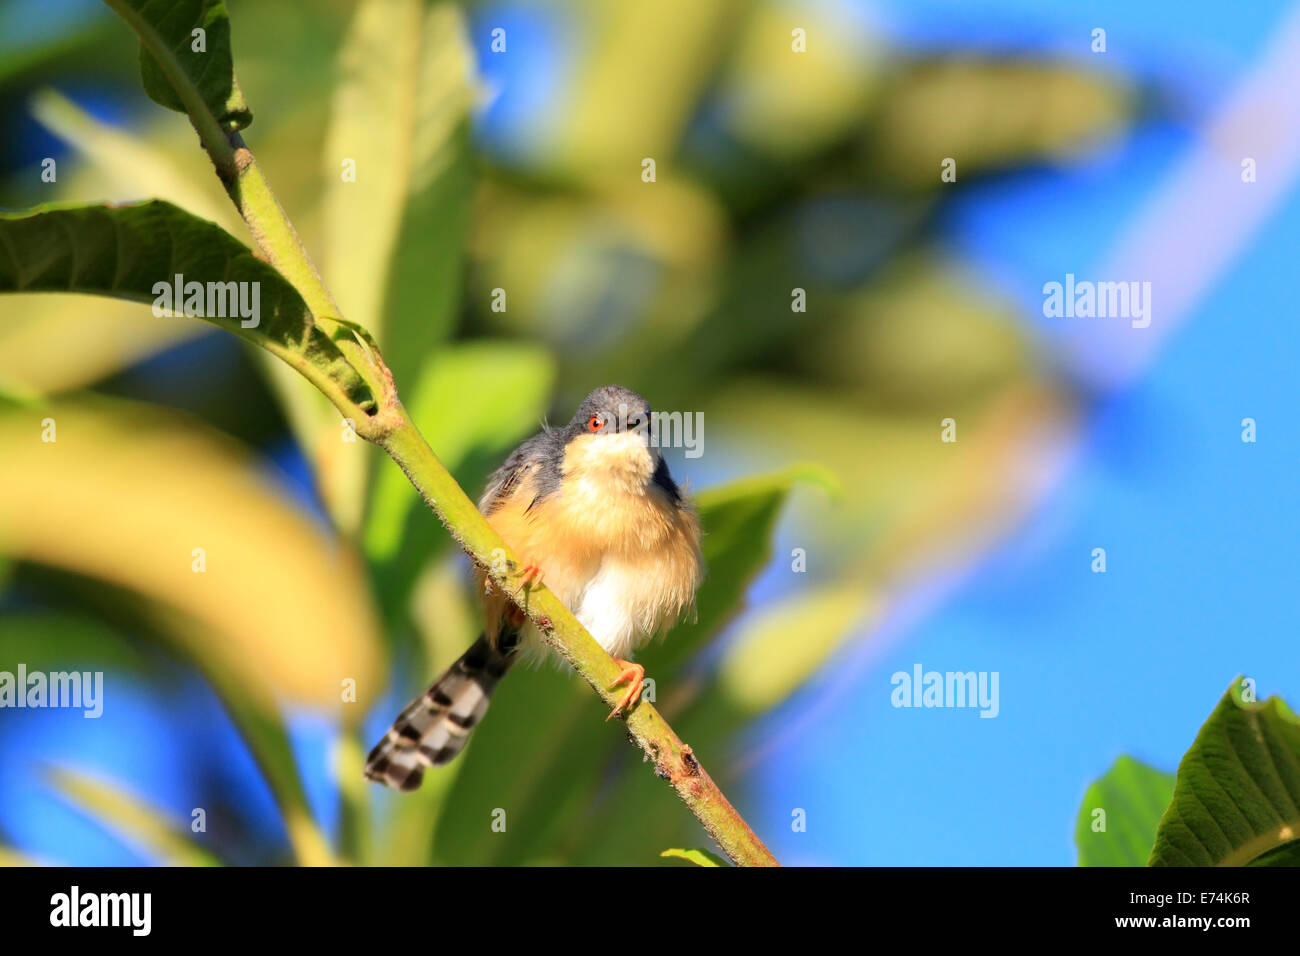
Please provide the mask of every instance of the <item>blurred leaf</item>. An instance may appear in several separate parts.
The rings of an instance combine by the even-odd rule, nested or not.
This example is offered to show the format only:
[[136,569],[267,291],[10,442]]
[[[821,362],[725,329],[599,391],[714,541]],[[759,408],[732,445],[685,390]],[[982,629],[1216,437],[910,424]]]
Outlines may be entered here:
[[794,345],[798,366],[809,379],[838,384],[843,394],[895,410],[952,410],[955,403],[978,400],[1031,367],[1030,343],[1014,307],[983,288],[979,278],[942,259],[917,253],[892,261],[883,273],[846,298],[838,315],[827,316],[825,335],[805,336]]
[[417,582],[411,601],[413,620],[419,635],[425,660],[455,660],[476,639],[482,629],[482,613],[474,589],[466,586],[469,579],[468,568],[459,554],[449,553],[442,558],[428,563]]
[[[476,638],[482,629],[481,612],[467,584],[460,555],[456,554],[425,564],[410,601],[413,619],[420,641],[419,651],[412,666],[405,669],[403,681],[398,684],[398,694],[403,700],[424,687],[435,669],[434,663],[455,661]],[[464,762],[459,760],[427,775],[419,800],[406,799],[402,794],[381,793],[375,798],[381,809],[377,815],[383,822],[372,862],[390,866],[421,866],[430,864],[439,812]]]
[[[327,211],[326,275],[345,314],[362,323],[380,341],[398,383],[410,381],[431,349],[448,337],[454,327],[460,292],[463,250],[473,192],[472,166],[466,124],[474,88],[474,66],[463,16],[454,5],[419,0],[363,0],[356,9],[340,59],[341,78],[335,94],[331,122],[323,154]],[[344,180],[342,163],[355,162],[355,181]]]
[[746,718],[767,712],[779,705],[816,674],[839,648],[855,622],[862,618],[871,603],[860,585],[851,583],[808,591],[765,606],[746,626],[725,657],[718,676],[719,689]]
[[[1240,679],[1228,689],[1179,765],[1171,804],[1161,817],[1149,866],[1245,865],[1266,854],[1285,852],[1293,859],[1300,833],[1300,720],[1278,696],[1261,703],[1242,700],[1248,683]],[[1276,855],[1265,863],[1277,863]]]
[[560,166],[584,176],[622,174],[636,181],[640,176],[642,157],[657,158],[659,181],[673,178],[671,159],[676,145],[721,54],[725,49],[739,9],[725,0],[662,0],[654,5],[630,3],[584,5],[581,37],[586,41],[572,75],[577,77],[565,94],[565,110],[551,117],[544,146]]
[[[277,804],[298,864],[306,866],[326,866],[335,862],[326,838],[313,816],[298,769],[297,759],[283,717],[270,698],[270,688],[251,686],[243,680],[237,669],[228,667],[213,655],[201,661],[201,665],[258,766]],[[185,622],[178,618],[172,632],[177,634]],[[358,703],[351,706],[357,709],[365,705]]]
[[660,856],[664,858],[674,858],[681,859],[701,867],[720,867],[726,865],[724,861],[716,855],[700,849],[686,849],[675,848],[662,851]]
[[[427,361],[414,388],[417,398],[406,404],[412,416],[446,467],[454,472],[474,454],[489,454],[508,447],[523,433],[539,425],[554,378],[554,366],[546,351],[532,346],[505,342],[478,341],[444,348]],[[407,513],[417,504],[417,494],[399,470],[388,468],[378,482],[374,509],[369,519],[366,541],[372,557],[390,557],[399,543]]]
[[[726,104],[725,116],[738,137],[762,151],[784,159],[802,157],[833,142],[859,123],[873,98],[884,52],[880,44],[839,8],[814,4],[800,7],[798,18],[792,18],[790,5],[779,2],[761,2],[746,6],[748,13],[717,96]],[[805,52],[795,52],[793,28],[804,31]]]
[[1116,77],[1067,64],[978,59],[961,55],[908,65],[892,78],[879,100],[881,107],[868,129],[865,169],[873,179],[896,188],[944,188],[942,161],[955,158],[958,181],[987,170],[1041,160],[1062,161],[1085,152],[1106,139],[1116,137],[1131,119],[1133,104],[1129,89]]
[[0,844],[0,867],[30,867],[43,865],[40,861]]
[[0,321],[0,388],[38,395],[48,395],[88,385],[167,348],[209,333],[210,329],[197,322],[172,322],[155,318],[137,303],[78,294],[54,295],[35,293],[9,296],[3,303],[3,317]]
[[[166,202],[154,201],[122,206],[51,206],[22,213],[0,213],[0,248],[8,253],[0,261],[0,292],[87,292],[154,304],[157,300],[156,284],[171,285],[178,274],[188,283],[225,283],[220,299],[209,295],[203,309],[217,314],[194,316],[251,341],[292,365],[323,389],[331,382],[359,405],[373,405],[374,399],[361,377],[350,367],[330,336],[315,322],[294,288],[273,269],[225,231]],[[249,304],[258,306],[257,326],[247,328],[228,298],[236,287],[230,283],[246,284],[251,291]],[[172,302],[172,308],[179,313],[184,304]]]
[[[433,848],[437,863],[455,865],[492,865],[529,863],[543,855],[567,855],[560,835],[566,827],[578,826],[600,778],[602,757],[616,747],[628,747],[618,729],[602,723],[605,711],[584,684],[549,661],[534,667],[520,667],[494,692],[490,718],[477,727],[439,814]],[[491,811],[496,807],[506,811],[506,831],[493,832]]]
[[[816,180],[794,185],[794,196],[771,195],[760,212],[748,211],[733,254],[721,264],[718,299],[684,348],[677,346],[686,374],[705,380],[736,369],[764,368],[805,372],[809,382],[820,384],[825,376],[819,369],[811,373],[797,365],[801,356],[821,348],[833,351],[845,323],[852,320],[852,293],[903,254],[933,216],[935,201],[927,196],[887,195],[869,191],[857,183]],[[793,312],[795,290],[802,290],[805,312]],[[744,336],[736,336],[736,315],[744,315]],[[861,374],[851,380],[857,385],[870,380]]]
[[42,25],[37,36],[32,36],[31,13],[23,4],[0,4],[0,85],[15,77],[20,83],[24,74],[80,52],[94,44],[98,45],[107,33],[106,27],[113,22],[107,10],[83,9],[74,17],[52,18]]
[[[1075,831],[1080,866],[1145,866],[1150,855],[1160,817],[1169,805],[1174,791],[1174,775],[1161,772],[1127,755],[1120,756],[1111,768],[1087,789],[1078,814]],[[1104,830],[1094,829],[1104,819]],[[1104,811],[1104,817],[1095,816],[1098,810]]]
[[[799,457],[821,462],[852,491],[832,513],[804,515],[810,537],[818,540],[823,562],[844,562],[862,580],[887,584],[902,575],[922,573],[933,563],[981,545],[1025,505],[1027,483],[1036,473],[1026,469],[1025,460],[1046,464],[1073,425],[1072,397],[1028,371],[988,396],[959,403],[945,414],[903,415],[876,408],[855,407],[833,389],[797,386],[774,377],[729,379],[705,410],[713,427],[755,447],[772,447],[771,435],[781,435],[778,460]],[[940,441],[943,417],[957,421],[958,442]]]
[[185,825],[169,818],[169,814],[115,785],[69,768],[53,768],[49,773],[51,787],[94,819],[168,866],[215,866],[220,864],[215,856],[192,840]]
[[[680,347],[712,301],[714,274],[727,246],[726,226],[715,198],[692,182],[679,180],[647,184],[612,175],[592,182],[585,193],[535,196],[496,183],[485,189],[482,207],[476,214],[472,246],[478,256],[472,298],[482,319],[494,327],[549,340],[570,363],[583,363],[583,377],[589,376],[593,356],[599,356],[603,379],[630,383],[664,360],[682,364],[688,357]],[[492,311],[496,290],[509,291],[502,311]]]
[[[154,666],[151,661],[112,627],[74,609],[55,611],[31,611],[0,614],[0,670],[11,670],[10,662],[25,662],[30,670],[57,671],[74,664],[78,670],[121,670],[134,673],[147,672]],[[0,563],[9,563],[7,558],[0,556]]]
[[[221,225],[236,237],[242,233],[244,224],[232,205],[227,202],[211,172],[211,162],[201,155],[183,154],[155,145],[140,135],[100,121],[58,91],[46,88],[33,93],[30,105],[31,113],[42,126],[92,163],[103,174],[104,182],[96,184],[113,194],[126,193],[134,199],[159,199],[167,201],[198,217]],[[191,162],[184,161],[183,156],[192,156]],[[166,129],[173,131],[170,118]]]
[[[258,692],[265,701],[282,697],[337,708],[342,679],[354,678],[363,701],[373,695],[379,668],[376,624],[358,565],[273,489],[243,451],[187,417],[122,403],[52,403],[40,411],[14,410],[0,413],[0,541],[0,553],[64,569],[121,587],[160,607],[186,614],[198,626],[179,630],[177,642],[192,659],[232,674],[247,696]],[[204,572],[194,572],[195,550],[202,548]],[[41,440],[54,427],[56,441]]]
[[[306,865],[332,861],[326,840],[312,818],[276,700],[282,699],[338,709],[343,680],[356,680],[358,714],[377,690],[379,638],[359,565],[269,487],[243,451],[183,416],[119,403],[51,403],[41,409],[0,413],[0,456],[14,465],[0,476],[0,546],[3,553],[107,582],[137,599],[139,613],[200,669],[214,688],[265,777],[280,808],[297,858]],[[55,617],[39,628],[19,620],[18,645],[54,635]],[[8,650],[14,637],[0,618],[0,648]],[[55,442],[40,441],[48,421],[57,427]],[[203,548],[204,571],[195,574],[195,547]],[[122,541],[131,541],[131,561],[121,560]]]
[[[193,662],[208,681],[264,776],[283,817],[297,859],[306,865],[332,862],[326,841],[313,821],[298,772],[296,758],[267,686],[252,686],[210,656]],[[74,665],[73,670],[122,670],[152,680],[167,679],[167,673],[135,643],[97,619],[68,612],[31,612],[0,615],[0,669],[14,669],[5,665],[5,661],[24,661],[30,670],[55,671]],[[187,640],[204,640],[198,632],[203,624],[181,612],[139,600],[134,609],[129,602],[113,602],[116,613],[125,610],[143,635],[166,638],[169,650],[183,649]]]
[[[142,83],[147,94],[158,104],[179,112],[186,112],[186,99],[191,95],[197,98],[225,129],[242,130],[253,119],[234,79],[231,55],[230,23],[222,0],[105,0],[141,38],[140,61]],[[174,60],[188,82],[188,90],[178,90],[154,52]]]

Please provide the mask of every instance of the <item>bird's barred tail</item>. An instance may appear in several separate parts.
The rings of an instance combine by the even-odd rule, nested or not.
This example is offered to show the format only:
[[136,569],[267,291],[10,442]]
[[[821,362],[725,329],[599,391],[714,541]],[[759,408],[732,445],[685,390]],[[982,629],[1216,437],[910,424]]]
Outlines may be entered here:
[[518,635],[504,633],[495,648],[483,635],[423,694],[408,705],[369,755],[365,767],[367,778],[404,791],[416,790],[422,782],[424,766],[436,767],[447,763],[462,750],[470,733],[486,712],[491,694],[513,661]]

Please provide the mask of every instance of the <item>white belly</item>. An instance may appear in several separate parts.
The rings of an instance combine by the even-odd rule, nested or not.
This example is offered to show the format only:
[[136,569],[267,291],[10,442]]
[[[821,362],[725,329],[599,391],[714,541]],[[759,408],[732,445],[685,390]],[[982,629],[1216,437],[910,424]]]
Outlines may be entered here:
[[647,603],[640,593],[647,585],[645,574],[614,558],[606,557],[583,591],[575,609],[575,615],[604,649],[614,657],[628,658],[634,650],[652,637],[660,622],[647,613]]

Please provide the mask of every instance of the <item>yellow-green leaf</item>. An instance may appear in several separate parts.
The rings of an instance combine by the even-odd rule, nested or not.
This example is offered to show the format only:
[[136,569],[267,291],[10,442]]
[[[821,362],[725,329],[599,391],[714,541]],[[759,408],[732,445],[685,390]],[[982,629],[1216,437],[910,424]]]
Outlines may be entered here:
[[96,820],[157,859],[166,866],[213,866],[221,864],[215,856],[192,840],[181,822],[173,820],[160,808],[112,783],[69,768],[52,768],[48,774],[51,785],[63,796]]
[[682,859],[697,866],[706,867],[719,867],[725,865],[718,856],[700,849],[691,849],[671,848],[661,852],[661,858]]

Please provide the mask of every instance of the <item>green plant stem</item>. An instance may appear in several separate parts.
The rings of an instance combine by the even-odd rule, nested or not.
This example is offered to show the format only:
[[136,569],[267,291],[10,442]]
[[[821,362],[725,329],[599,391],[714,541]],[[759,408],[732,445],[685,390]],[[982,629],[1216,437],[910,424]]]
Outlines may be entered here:
[[270,263],[299,291],[314,316],[339,316],[341,312],[329,293],[290,220],[278,201],[255,159],[238,132],[228,134],[228,141],[233,151],[234,178],[222,180],[228,195],[247,223],[258,246],[266,255]]

